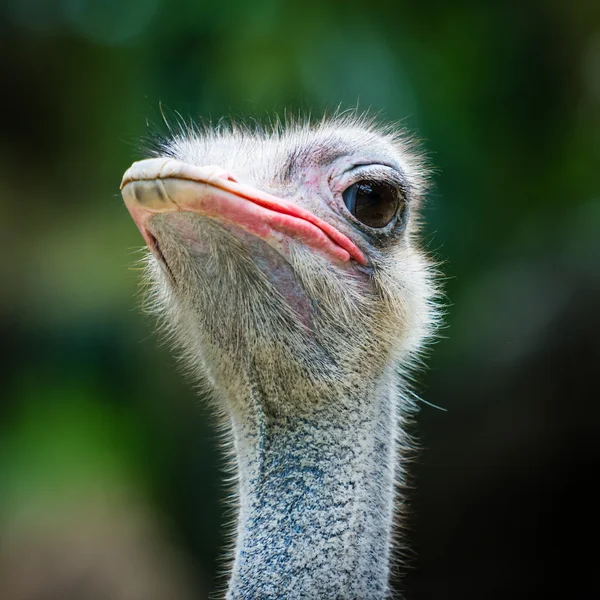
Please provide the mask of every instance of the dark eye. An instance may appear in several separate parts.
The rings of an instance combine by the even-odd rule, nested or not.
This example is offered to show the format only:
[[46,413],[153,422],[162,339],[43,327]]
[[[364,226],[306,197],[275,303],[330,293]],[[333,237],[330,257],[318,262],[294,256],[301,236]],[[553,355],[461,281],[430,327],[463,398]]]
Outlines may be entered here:
[[352,215],[367,226],[380,229],[390,223],[398,211],[402,212],[405,204],[398,190],[393,186],[385,182],[365,181],[360,181],[348,187],[342,194],[346,206]]

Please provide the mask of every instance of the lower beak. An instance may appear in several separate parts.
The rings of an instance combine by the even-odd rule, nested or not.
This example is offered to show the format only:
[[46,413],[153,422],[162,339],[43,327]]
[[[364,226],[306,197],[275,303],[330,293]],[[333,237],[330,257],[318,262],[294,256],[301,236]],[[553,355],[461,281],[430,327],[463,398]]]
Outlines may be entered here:
[[237,226],[267,242],[280,244],[284,236],[298,239],[308,246],[323,253],[333,260],[347,262],[353,259],[363,265],[367,264],[364,255],[352,241],[338,230],[312,213],[294,204],[247,185],[240,184],[223,170],[213,166],[199,167],[167,158],[156,158],[136,162],[125,172],[121,186],[122,195],[129,211],[149,246],[155,246],[147,228],[147,220],[157,213],[188,212],[215,218],[223,222]]

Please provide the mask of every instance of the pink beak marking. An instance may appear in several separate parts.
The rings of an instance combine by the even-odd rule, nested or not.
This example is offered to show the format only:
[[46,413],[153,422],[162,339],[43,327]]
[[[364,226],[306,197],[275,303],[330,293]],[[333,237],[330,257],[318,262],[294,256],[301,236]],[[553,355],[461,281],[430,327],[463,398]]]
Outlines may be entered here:
[[247,185],[238,183],[231,175],[219,168],[211,166],[199,167],[172,159],[156,158],[136,162],[125,172],[121,185],[122,195],[129,211],[150,248],[154,249],[155,243],[146,226],[146,221],[155,214],[169,212],[189,212],[212,217],[239,227],[268,242],[284,243],[286,236],[298,239],[314,249],[323,252],[331,258],[343,262],[353,259],[363,265],[368,264],[365,256],[349,238],[327,222],[297,205]]

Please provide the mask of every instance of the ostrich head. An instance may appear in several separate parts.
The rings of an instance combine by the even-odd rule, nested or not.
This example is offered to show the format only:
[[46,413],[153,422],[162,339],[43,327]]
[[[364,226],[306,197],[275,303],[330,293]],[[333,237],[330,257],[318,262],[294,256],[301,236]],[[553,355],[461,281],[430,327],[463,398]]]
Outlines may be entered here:
[[231,434],[240,503],[233,564],[228,593],[229,598],[383,598],[387,593],[395,483],[403,475],[398,453],[407,443],[401,427],[410,401],[402,394],[404,374],[429,334],[435,319],[430,265],[417,243],[419,205],[424,193],[426,173],[421,160],[403,135],[391,128],[382,128],[363,118],[347,117],[268,130],[233,127],[186,131],[161,143],[153,157],[134,164],[124,175],[121,193],[149,248],[148,269],[158,309],[191,366],[207,387]]

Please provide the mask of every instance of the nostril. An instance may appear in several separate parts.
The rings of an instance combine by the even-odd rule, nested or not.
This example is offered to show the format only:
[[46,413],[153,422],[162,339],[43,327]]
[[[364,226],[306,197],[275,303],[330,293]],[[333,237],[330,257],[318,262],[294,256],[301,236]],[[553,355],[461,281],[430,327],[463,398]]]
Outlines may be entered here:
[[225,172],[218,174],[218,178],[221,178],[228,181],[235,182],[237,183],[238,181],[239,180],[232,175],[226,172]]

